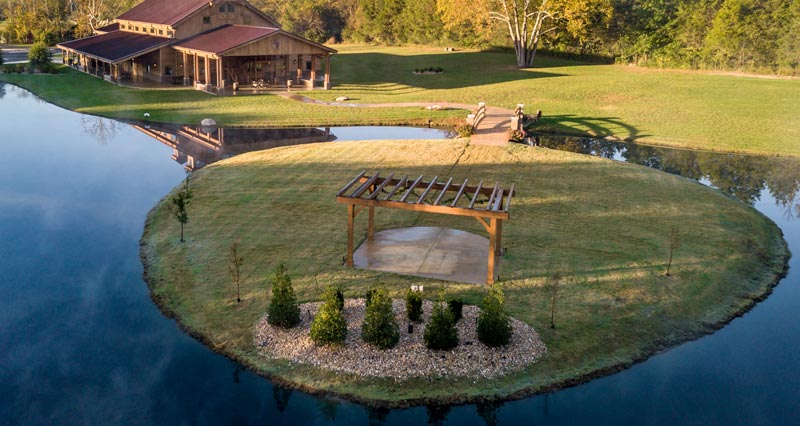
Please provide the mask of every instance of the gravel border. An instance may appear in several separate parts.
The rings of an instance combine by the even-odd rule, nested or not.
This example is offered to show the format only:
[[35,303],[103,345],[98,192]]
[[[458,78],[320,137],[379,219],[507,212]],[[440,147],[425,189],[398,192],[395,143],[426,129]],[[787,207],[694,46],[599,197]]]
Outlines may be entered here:
[[[301,304],[301,324],[289,330],[271,326],[264,315],[255,326],[254,341],[261,355],[311,365],[328,370],[366,377],[392,378],[399,381],[422,377],[451,377],[494,378],[522,369],[538,360],[546,351],[546,347],[532,327],[511,317],[513,332],[509,345],[501,348],[488,347],[477,340],[476,321],[479,311],[478,306],[464,305],[463,318],[458,322],[459,345],[451,351],[434,351],[426,348],[423,339],[424,323],[414,324],[413,334],[408,334],[404,300],[393,299],[393,309],[400,328],[400,340],[394,348],[381,350],[364,342],[360,337],[365,310],[364,299],[347,299],[345,303],[344,312],[348,327],[348,335],[345,344],[340,346],[316,346],[309,337],[311,321],[322,302]],[[433,303],[426,300],[423,304],[423,322],[429,321]]]

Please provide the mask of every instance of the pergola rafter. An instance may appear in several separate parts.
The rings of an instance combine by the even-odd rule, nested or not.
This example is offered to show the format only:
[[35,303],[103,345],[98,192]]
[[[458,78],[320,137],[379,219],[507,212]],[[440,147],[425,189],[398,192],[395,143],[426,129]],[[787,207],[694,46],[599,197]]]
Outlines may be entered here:
[[[509,210],[512,198],[515,194],[515,186],[505,189],[496,181],[493,186],[484,186],[483,179],[475,186],[469,185],[468,178],[453,186],[454,178],[449,176],[443,183],[437,175],[427,181],[422,174],[411,181],[409,175],[396,178],[394,172],[382,178],[379,171],[369,176],[366,171],[362,171],[336,194],[336,201],[348,205],[348,235],[346,265],[353,267],[355,217],[364,209],[368,209],[369,217],[367,238],[372,241],[374,234],[374,212],[376,207],[473,217],[489,232],[489,243],[487,284],[494,284],[495,256],[502,255],[501,245],[502,237],[502,221],[510,218]],[[478,202],[480,196],[486,196],[485,204]],[[453,199],[446,198],[447,194],[452,194]]]

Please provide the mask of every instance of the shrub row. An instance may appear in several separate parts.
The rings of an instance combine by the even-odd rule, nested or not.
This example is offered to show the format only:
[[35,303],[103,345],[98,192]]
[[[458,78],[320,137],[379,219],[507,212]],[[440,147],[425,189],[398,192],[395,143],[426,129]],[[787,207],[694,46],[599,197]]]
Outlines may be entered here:
[[[399,327],[392,308],[392,301],[385,288],[379,286],[369,289],[366,293],[365,317],[361,331],[363,340],[381,349],[387,349],[395,346],[400,338]],[[347,326],[343,311],[344,307],[344,296],[340,287],[330,286],[325,291],[322,305],[315,316],[311,326],[310,337],[317,345],[340,344],[347,339]],[[423,334],[426,347],[437,350],[448,350],[458,345],[459,340],[456,325],[462,317],[463,300],[452,298],[445,303],[443,294],[439,301],[433,305],[430,321],[426,324]],[[492,286],[483,300],[483,307],[479,315],[477,327],[478,339],[488,346],[496,347],[508,344],[512,333],[509,316],[504,308],[504,298],[502,290],[496,286]],[[291,285],[291,280],[284,266],[280,265],[276,270],[272,278],[272,297],[268,310],[268,320],[270,324],[290,329],[300,322],[300,310]],[[405,296],[407,318],[413,322],[420,322],[423,314],[423,301],[422,292],[409,290]]]

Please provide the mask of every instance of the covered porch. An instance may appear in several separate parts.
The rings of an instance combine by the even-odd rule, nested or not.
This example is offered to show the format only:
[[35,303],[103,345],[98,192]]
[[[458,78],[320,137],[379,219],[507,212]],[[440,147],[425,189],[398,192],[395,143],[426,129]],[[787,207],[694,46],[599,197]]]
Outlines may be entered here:
[[272,88],[296,88],[312,90],[320,86],[326,90],[331,88],[331,74],[330,61],[333,50],[274,28],[234,26],[225,26],[221,28],[194,37],[173,46],[178,53],[178,69],[182,71],[183,82],[200,90],[220,94],[247,86],[256,90],[266,90]]

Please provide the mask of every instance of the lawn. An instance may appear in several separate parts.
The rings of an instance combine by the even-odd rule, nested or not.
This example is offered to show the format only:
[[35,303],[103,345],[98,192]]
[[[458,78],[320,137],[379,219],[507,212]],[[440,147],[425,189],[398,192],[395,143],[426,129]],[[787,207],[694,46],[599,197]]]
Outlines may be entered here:
[[[512,108],[522,102],[529,113],[542,109],[545,118],[537,129],[542,131],[588,135],[640,142],[698,149],[800,157],[800,80],[714,75],[708,73],[649,69],[619,65],[598,65],[539,56],[533,69],[517,70],[512,53],[469,51],[446,52],[438,48],[353,46],[335,46],[341,52],[332,58],[333,91],[296,92],[327,101],[344,95],[359,103],[392,102],[446,101],[470,104],[484,101],[491,105]],[[429,112],[418,108],[361,109],[353,108],[340,109],[292,102],[272,96],[220,98],[182,88],[174,90],[135,90],[116,87],[69,70],[66,74],[57,76],[0,75],[0,80],[20,85],[53,103],[81,112],[111,117],[138,118],[148,111],[153,121],[193,123],[210,116],[225,126],[265,126],[397,124],[423,124],[430,120],[439,125],[452,125],[464,116],[464,111]],[[443,67],[444,73],[435,75],[413,75],[414,68]]]
[[[333,59],[332,64],[335,80],[332,92],[313,92],[315,98],[330,100],[343,95],[365,102],[448,101],[473,104],[483,100],[488,104],[512,109],[519,103],[525,104],[527,111],[543,110],[542,130],[567,133],[574,133],[687,148],[798,156],[800,150],[800,80],[726,76],[697,72],[646,69],[621,65],[596,65],[539,56],[533,69],[520,70],[514,67],[514,54],[470,51],[446,52],[437,48],[386,48],[345,45]],[[436,75],[413,75],[413,69],[442,66],[444,73]]]
[[[314,392],[333,392],[353,399],[397,405],[435,401],[462,402],[483,398],[513,397],[578,382],[625,367],[660,350],[715,330],[765,295],[783,271],[788,252],[778,228],[758,212],[720,192],[679,177],[637,166],[569,153],[515,145],[504,148],[473,146],[462,140],[440,141],[342,142],[282,148],[240,155],[204,168],[191,177],[192,194],[186,243],[179,243],[179,225],[168,212],[169,195],[151,211],[142,240],[142,256],[154,300],[189,332],[210,346],[274,378]],[[486,287],[346,268],[341,265],[346,243],[346,208],[335,201],[336,191],[362,169],[500,181],[505,186],[515,181],[518,191],[511,209],[512,218],[504,225],[504,246],[508,249],[500,274],[510,314],[534,326],[549,349],[542,361],[522,372],[487,382],[460,379],[414,380],[402,383],[360,379],[259,356],[253,343],[253,326],[267,310],[270,272],[280,263],[287,264],[300,301],[318,301],[326,283],[342,284],[347,297],[361,297],[370,285],[382,281],[397,298],[412,284],[425,285],[427,298],[435,299],[440,288],[474,305],[480,302]],[[376,213],[376,230],[407,226],[447,226],[484,235],[481,225],[469,218],[381,209]],[[236,304],[236,292],[228,276],[226,258],[231,242],[238,241],[244,260],[243,302]],[[664,275],[670,231],[677,228],[681,241],[670,278]],[[554,329],[550,329],[550,283],[556,271],[562,276]],[[357,223],[357,235],[364,236],[366,221],[362,214]]]

